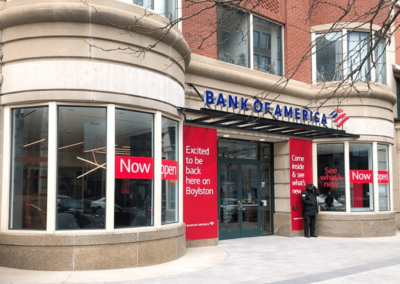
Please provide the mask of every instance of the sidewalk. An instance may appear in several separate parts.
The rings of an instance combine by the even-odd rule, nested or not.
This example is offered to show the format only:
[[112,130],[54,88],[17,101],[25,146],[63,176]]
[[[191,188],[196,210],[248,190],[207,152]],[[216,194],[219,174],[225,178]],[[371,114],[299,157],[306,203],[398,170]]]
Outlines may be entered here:
[[133,283],[274,283],[361,283],[400,283],[400,231],[395,237],[354,239],[336,238],[293,238],[274,236],[219,241],[219,247],[212,247],[188,249],[185,256],[175,261],[150,267],[97,271],[49,272],[20,270],[0,267],[0,283]]

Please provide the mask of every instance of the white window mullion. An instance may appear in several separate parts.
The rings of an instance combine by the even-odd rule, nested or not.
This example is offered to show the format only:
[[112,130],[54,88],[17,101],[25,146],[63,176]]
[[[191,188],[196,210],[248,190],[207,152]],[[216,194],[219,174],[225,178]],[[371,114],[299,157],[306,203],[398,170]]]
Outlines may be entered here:
[[249,17],[250,25],[249,29],[250,35],[250,47],[249,49],[250,53],[249,57],[250,59],[250,68],[253,69],[254,69],[254,62],[253,56],[254,52],[253,37],[253,16],[251,13]]
[[154,0],[154,11],[158,13],[163,13],[167,11],[164,11],[164,9],[163,5],[164,1],[162,0]]
[[57,160],[58,146],[57,148],[58,138],[57,126],[58,120],[58,111],[56,102],[49,102],[49,111],[48,134],[48,169],[47,204],[47,233],[54,234],[56,227],[56,223],[57,205],[57,178],[58,177],[57,170]]
[[154,225],[157,229],[161,227],[162,203],[162,185],[161,174],[162,152],[162,117],[161,112],[157,111],[154,115],[154,152],[153,150],[154,156],[154,207],[153,205],[154,211]]
[[1,205],[0,203],[1,208],[0,231],[4,232],[8,230],[9,210],[9,201],[8,203],[10,192],[10,160],[11,152],[10,154],[11,146],[11,109],[8,107],[4,107],[3,126],[3,167],[2,176],[3,174],[1,197]]
[[106,161],[106,224],[106,232],[114,232],[114,219],[115,187],[115,104],[109,104],[107,108],[107,128]]
[[316,59],[317,61],[316,50],[317,52],[316,45],[316,35],[315,33],[311,33],[311,37],[312,47],[311,51],[312,53],[312,83],[317,83],[317,66]]
[[377,214],[379,211],[379,193],[378,174],[378,161],[377,146],[377,142],[373,142],[372,147],[372,159],[373,179],[373,196],[374,200],[373,201],[374,210]]
[[[373,63],[375,62],[376,65],[377,61],[376,63],[377,57],[376,59],[375,54],[374,50],[371,54],[370,59],[371,57],[370,66],[370,77],[372,82],[375,82],[376,80],[375,68]],[[375,38],[374,36],[375,32],[373,32],[373,35],[371,37],[372,44],[371,42],[370,46],[374,46],[375,42]]]
[[[180,19],[182,18],[182,0],[178,0],[177,3],[178,1],[177,6],[178,6],[177,9],[177,18]],[[182,32],[182,21],[179,21],[178,26],[178,27]]]
[[314,170],[313,171],[313,183],[314,185],[318,185],[318,165],[317,160],[318,162],[317,147],[317,143],[312,143],[312,166]]
[[178,222],[182,223],[183,221],[183,166],[184,162],[183,153],[183,123],[181,120],[179,123],[179,145],[178,143],[179,150],[179,154],[178,158],[179,164],[179,201],[178,199],[179,205],[179,217]]
[[350,191],[350,172],[349,150],[349,142],[345,142],[344,145],[344,154],[345,162],[344,160],[345,168],[345,176],[346,174],[345,183],[345,199],[346,209],[346,213],[350,213],[351,212]]
[[342,58],[343,66],[343,78],[347,78],[346,77],[348,74],[348,60],[347,39],[347,30],[345,29],[343,30],[342,31],[342,39],[343,47],[342,45],[343,55],[343,60]]

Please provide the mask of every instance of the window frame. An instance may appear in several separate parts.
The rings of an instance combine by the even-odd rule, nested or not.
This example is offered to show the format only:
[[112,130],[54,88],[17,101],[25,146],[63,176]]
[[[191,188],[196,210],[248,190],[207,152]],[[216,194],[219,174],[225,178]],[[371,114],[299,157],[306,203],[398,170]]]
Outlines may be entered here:
[[[1,210],[0,233],[41,234],[92,234],[122,232],[133,232],[143,230],[143,227],[138,227],[114,229],[114,211],[115,169],[114,161],[115,155],[115,112],[116,108],[149,113],[154,115],[154,187],[154,225],[145,228],[148,229],[161,229],[161,168],[156,165],[161,165],[161,120],[162,116],[175,120],[178,124],[178,139],[179,143],[178,158],[179,169],[178,186],[178,222],[164,225],[162,227],[176,226],[176,224],[182,224],[183,220],[183,165],[182,161],[183,153],[183,123],[181,117],[155,110],[109,103],[100,103],[93,105],[83,103],[65,102],[52,102],[4,106],[3,119],[3,166],[2,171],[3,175],[2,186],[1,197],[0,212]],[[107,149],[106,158],[107,163],[106,178],[106,224],[105,229],[56,230],[56,209],[57,164],[58,142],[57,136],[58,130],[58,106],[102,107],[106,108],[107,141],[106,142]],[[9,229],[11,168],[11,117],[13,109],[27,108],[30,107],[48,107],[49,111],[48,132],[48,163],[47,167],[48,175],[47,218],[46,217],[47,226],[46,230],[37,230]]]
[[[345,183],[346,211],[324,211],[319,213],[328,214],[365,214],[378,213],[393,212],[393,179],[392,152],[394,146],[391,144],[382,142],[360,141],[355,142],[343,141],[334,142],[336,144],[340,143],[344,144],[344,155]],[[363,144],[371,144],[372,148],[372,163],[373,181],[372,185],[373,199],[373,211],[359,211],[352,209],[350,199],[351,199],[350,192],[350,156],[349,147],[350,143]],[[388,156],[389,186],[389,210],[379,210],[379,195],[378,172],[378,144],[388,146]],[[313,183],[318,185],[318,168],[317,145],[324,144],[332,144],[333,142],[327,142],[320,143],[314,142],[312,147],[313,159]]]
[[[342,65],[343,79],[349,74],[348,53],[348,37],[350,32],[354,32],[367,33],[369,38],[372,38],[372,44],[376,43],[375,42],[376,35],[375,31],[372,31],[373,34],[372,37],[370,35],[370,31],[360,30],[336,29],[329,32],[333,33],[338,32],[342,32]],[[375,52],[376,51],[372,52],[372,56],[373,60],[368,59],[369,63],[369,78],[368,82],[372,82],[381,84],[388,85],[388,64],[387,43],[388,39],[385,37],[385,42],[386,46],[385,51],[385,59],[384,63],[385,65],[384,69],[386,73],[386,82],[382,83],[376,81],[376,68],[374,65],[374,61],[377,61],[376,57]],[[312,84],[317,84],[317,58],[316,39],[318,34],[327,34],[322,31],[320,32],[311,32],[311,39],[312,47],[311,51],[312,63]],[[337,81],[325,81],[321,83],[339,82]],[[371,43],[368,43],[368,50],[369,48]],[[357,80],[361,82],[365,82],[366,81]]]
[[[270,33],[261,31],[254,31],[254,17],[256,17],[269,22],[276,25],[280,27],[280,34],[278,34],[277,38],[280,39],[280,43],[277,43],[277,56],[279,53],[282,57],[276,60],[281,62],[281,66],[276,66],[276,72],[281,71],[281,75],[272,74],[267,72],[262,72],[264,73],[281,77],[285,77],[285,51],[284,47],[285,45],[284,30],[285,26],[281,24],[267,18],[252,14],[253,13],[246,13],[249,21],[248,27],[249,41],[248,47],[249,53],[249,67],[244,67],[249,69],[259,71],[259,69],[254,69],[254,47],[261,48],[271,51],[272,49],[272,37]],[[269,35],[267,39],[267,47],[262,47],[261,40],[262,34]],[[254,32],[258,32],[258,44],[256,47],[254,44]],[[258,54],[260,59],[262,54]],[[217,59],[219,61],[224,62],[224,61]],[[223,6],[221,5],[218,7],[220,8]],[[218,53],[218,46],[217,48],[217,55]],[[270,57],[270,62],[271,60],[272,54]],[[234,35],[230,36],[234,38]],[[239,66],[241,65],[233,64]],[[227,42],[231,40],[229,39]]]

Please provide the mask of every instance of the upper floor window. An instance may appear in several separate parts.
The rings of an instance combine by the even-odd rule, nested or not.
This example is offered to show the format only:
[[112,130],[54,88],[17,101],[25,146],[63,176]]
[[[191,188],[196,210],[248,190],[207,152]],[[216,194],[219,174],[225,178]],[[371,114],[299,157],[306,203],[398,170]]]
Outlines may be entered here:
[[348,32],[346,30],[339,32],[335,32],[324,34],[317,34],[315,42],[315,66],[313,82],[322,82],[339,81],[346,77],[344,74],[348,74],[351,81],[374,81],[379,83],[386,84],[386,57],[385,53],[386,41],[375,38],[374,41],[379,41],[371,57],[369,54],[371,43],[371,38],[369,32],[355,32],[357,31]]
[[316,46],[317,52],[316,56],[317,70],[317,82],[326,81],[337,81],[343,79],[342,61],[343,63],[342,36],[342,32],[335,32],[324,35],[320,34],[316,35]]
[[348,68],[349,74],[355,72],[351,76],[351,81],[370,81],[370,61],[368,55],[370,42],[369,41],[369,33],[363,32],[349,32],[347,40],[348,58]]
[[178,1],[176,0],[120,0],[120,1],[134,4],[154,11],[161,14],[167,18],[173,20],[177,19],[178,17]]
[[282,27],[278,25],[263,19],[244,12],[223,6],[218,6],[217,10],[218,20],[218,29],[217,33],[218,41],[218,60],[224,61],[230,63],[275,75],[282,75]]

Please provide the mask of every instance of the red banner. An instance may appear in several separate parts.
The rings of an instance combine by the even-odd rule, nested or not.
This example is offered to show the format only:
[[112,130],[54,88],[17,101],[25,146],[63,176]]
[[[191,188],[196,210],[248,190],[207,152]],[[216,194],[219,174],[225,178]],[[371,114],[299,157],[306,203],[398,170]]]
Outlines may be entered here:
[[289,138],[290,150],[289,149],[290,156],[290,161],[289,165],[290,169],[290,189],[291,211],[291,217],[292,231],[304,229],[303,213],[303,209],[301,199],[301,194],[306,188],[306,184],[312,183],[312,142],[309,140],[304,140]]
[[164,160],[163,158],[162,162],[161,169],[162,180],[178,180],[178,173],[179,165],[178,161],[170,160]]
[[153,179],[154,175],[153,164],[153,158],[144,157],[122,156],[115,156],[115,179]]
[[211,129],[184,125],[183,129],[184,159],[184,175],[183,179],[184,183],[184,206],[183,219],[186,224],[186,240],[192,240],[218,238],[217,183],[217,130]]
[[389,184],[389,172],[387,171],[378,171],[378,183],[383,184]]
[[373,171],[371,170],[350,170],[350,183],[373,183]]

